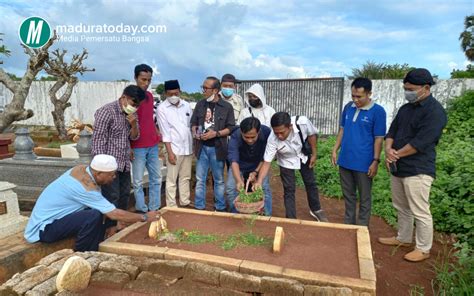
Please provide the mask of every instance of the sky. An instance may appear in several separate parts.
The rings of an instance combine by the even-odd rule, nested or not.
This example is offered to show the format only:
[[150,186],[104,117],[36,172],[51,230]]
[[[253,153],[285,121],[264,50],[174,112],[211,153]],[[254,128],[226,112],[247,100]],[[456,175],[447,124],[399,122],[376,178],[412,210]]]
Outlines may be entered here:
[[[142,32],[134,34],[90,32],[92,33],[68,32],[61,33],[70,41],[56,42],[52,48],[66,49],[69,56],[86,48],[90,54],[84,64],[96,71],[85,73],[80,79],[84,81],[110,81],[122,79],[133,80],[133,67],[144,62],[154,69],[153,85],[172,79],[179,79],[182,91],[197,92],[205,76],[221,76],[226,73],[232,73],[239,79],[309,78],[318,77],[340,77],[351,75],[353,68],[359,68],[366,62],[410,64],[410,66],[427,68],[442,79],[448,78],[453,68],[464,69],[468,62],[460,48],[459,35],[464,29],[464,17],[474,13],[474,0],[462,0],[396,0],[376,1],[352,0],[275,1],[267,0],[235,1],[195,1],[191,0],[147,1],[0,1],[0,28],[4,45],[12,52],[10,57],[0,57],[3,61],[2,68],[21,77],[25,71],[27,59],[20,44],[18,29],[22,21],[31,16],[40,16],[54,29],[58,26],[140,26],[153,26],[158,33]],[[96,40],[102,37],[117,39],[113,41]]]

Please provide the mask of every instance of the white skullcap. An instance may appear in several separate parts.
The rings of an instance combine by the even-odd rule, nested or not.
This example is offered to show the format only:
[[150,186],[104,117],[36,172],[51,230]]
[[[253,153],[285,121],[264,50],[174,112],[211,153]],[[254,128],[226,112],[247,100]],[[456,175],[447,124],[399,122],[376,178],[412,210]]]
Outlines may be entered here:
[[90,167],[95,170],[97,171],[104,172],[109,172],[116,171],[118,166],[115,158],[112,156],[104,154],[99,154],[94,157],[91,162]]

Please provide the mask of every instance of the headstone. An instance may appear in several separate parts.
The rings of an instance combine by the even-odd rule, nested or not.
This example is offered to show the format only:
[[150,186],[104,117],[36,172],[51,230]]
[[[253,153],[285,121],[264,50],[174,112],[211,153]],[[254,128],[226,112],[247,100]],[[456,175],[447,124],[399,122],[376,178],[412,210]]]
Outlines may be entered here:
[[62,158],[71,159],[78,159],[79,157],[79,155],[76,148],[77,147],[77,143],[73,143],[71,144],[66,144],[60,145],[61,152],[61,156]]
[[18,202],[17,195],[13,190],[13,188],[17,187],[13,184],[8,182],[0,182],[0,239],[6,237],[15,233],[23,231],[26,224],[28,220],[26,217],[20,215],[19,206]]
[[36,155],[33,153],[34,143],[30,136],[29,130],[28,129],[23,127],[24,128],[20,128],[15,132],[16,136],[14,144],[15,150],[15,154],[13,158],[13,159],[18,160],[32,160],[36,159]]
[[281,252],[283,247],[284,241],[285,236],[283,228],[281,226],[277,226],[275,231],[275,235],[273,245],[273,252],[275,253],[279,253]]
[[79,155],[79,161],[88,163],[91,161],[92,141],[92,133],[89,132],[85,130],[82,130],[79,135],[80,138],[77,144],[76,149]]

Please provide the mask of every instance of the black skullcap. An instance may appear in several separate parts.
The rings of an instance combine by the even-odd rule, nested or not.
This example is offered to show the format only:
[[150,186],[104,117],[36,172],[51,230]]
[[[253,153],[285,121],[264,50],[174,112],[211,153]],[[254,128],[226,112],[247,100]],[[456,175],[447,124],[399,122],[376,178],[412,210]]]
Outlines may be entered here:
[[237,80],[234,75],[230,74],[226,74],[222,76],[221,83],[225,82],[229,82],[236,83],[237,81]]
[[431,74],[427,69],[422,68],[419,68],[412,70],[406,74],[405,79],[404,77],[403,83],[408,83],[406,82],[416,85],[435,85],[435,82]]
[[165,81],[164,85],[165,91],[168,90],[180,89],[180,86],[178,80],[167,80],[169,81]]

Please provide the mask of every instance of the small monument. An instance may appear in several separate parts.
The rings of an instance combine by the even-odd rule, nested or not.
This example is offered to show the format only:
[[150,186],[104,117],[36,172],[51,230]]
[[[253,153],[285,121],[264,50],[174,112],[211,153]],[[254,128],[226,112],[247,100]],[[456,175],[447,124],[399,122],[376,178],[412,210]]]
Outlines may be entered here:
[[17,196],[17,194],[12,190],[17,186],[13,184],[8,182],[0,182],[0,238],[3,238],[18,232],[23,231],[26,224],[28,220],[28,218],[20,215],[19,206]]

